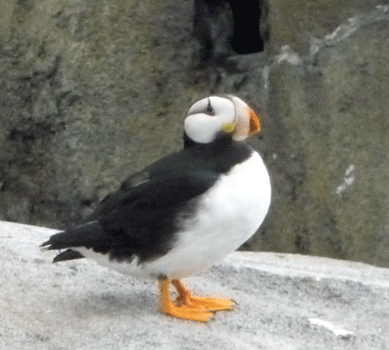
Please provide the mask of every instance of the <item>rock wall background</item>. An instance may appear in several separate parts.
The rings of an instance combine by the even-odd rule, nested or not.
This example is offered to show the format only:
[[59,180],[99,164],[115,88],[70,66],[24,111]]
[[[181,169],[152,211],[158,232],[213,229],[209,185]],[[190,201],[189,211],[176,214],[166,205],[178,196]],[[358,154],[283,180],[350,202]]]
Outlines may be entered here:
[[[252,143],[263,155],[271,173],[274,191],[271,211],[264,226],[244,248],[320,255],[362,261],[389,267],[389,6],[381,1],[350,1],[346,2],[314,0],[288,2],[275,0],[262,5],[261,32],[251,40],[264,40],[265,51],[247,54],[235,54],[236,46],[229,44],[236,34],[230,20],[235,16],[236,26],[240,25],[232,1],[213,6],[211,1],[194,1],[118,0],[0,0],[0,171],[0,219],[56,227],[75,222],[91,211],[98,201],[117,186],[128,174],[181,147],[182,122],[190,103],[211,93],[234,93],[257,107],[261,114],[262,132]],[[239,38],[246,36],[244,28],[239,33]]]

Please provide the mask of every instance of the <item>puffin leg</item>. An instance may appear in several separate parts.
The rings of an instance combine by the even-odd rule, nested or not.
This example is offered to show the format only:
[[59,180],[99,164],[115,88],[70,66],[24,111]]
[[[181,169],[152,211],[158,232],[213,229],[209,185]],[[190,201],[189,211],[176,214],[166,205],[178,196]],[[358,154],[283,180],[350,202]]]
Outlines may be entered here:
[[210,311],[232,310],[235,306],[235,302],[225,299],[206,297],[199,297],[193,296],[191,292],[177,279],[172,281],[172,285],[176,288],[178,295],[177,300],[177,304],[190,306],[196,308],[204,308]]
[[203,308],[197,307],[193,307],[190,305],[185,305],[179,306],[175,304],[171,301],[169,280],[166,278],[160,278],[158,281],[159,286],[160,298],[160,309],[162,313],[176,317],[185,319],[190,320],[202,322],[207,322],[214,314],[210,312]]

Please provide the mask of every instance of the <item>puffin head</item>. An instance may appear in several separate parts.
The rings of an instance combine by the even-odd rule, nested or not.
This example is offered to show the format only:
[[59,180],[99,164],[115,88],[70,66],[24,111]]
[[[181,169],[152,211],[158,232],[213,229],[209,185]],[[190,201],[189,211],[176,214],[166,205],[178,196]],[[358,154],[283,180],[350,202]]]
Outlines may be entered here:
[[196,143],[206,144],[215,141],[220,134],[227,134],[231,135],[232,139],[236,141],[240,141],[245,139],[250,135],[257,133],[260,129],[260,123],[258,118],[254,111],[244,102],[238,97],[230,95],[222,96],[212,96],[199,100],[190,107],[189,111],[184,123],[184,129],[187,138]]

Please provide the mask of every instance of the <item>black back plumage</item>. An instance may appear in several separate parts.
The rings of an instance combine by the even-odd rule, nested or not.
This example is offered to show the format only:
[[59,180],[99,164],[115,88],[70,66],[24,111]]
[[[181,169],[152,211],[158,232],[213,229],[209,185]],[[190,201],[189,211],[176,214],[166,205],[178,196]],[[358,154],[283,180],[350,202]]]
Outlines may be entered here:
[[172,247],[175,237],[175,233],[179,230],[181,221],[194,213],[198,198],[214,185],[219,178],[221,174],[226,174],[233,166],[246,160],[251,155],[251,148],[244,143],[234,142],[229,135],[221,134],[212,144],[190,144],[182,151],[171,155],[132,175],[124,181],[119,190],[108,195],[98,206],[94,212],[78,227],[54,235],[46,242],[41,245],[51,249],[71,249],[56,257],[54,261],[67,260],[81,257],[72,251],[72,247],[86,247],[103,254],[109,254],[110,259],[121,261],[137,256],[140,262],[155,258],[168,252]]

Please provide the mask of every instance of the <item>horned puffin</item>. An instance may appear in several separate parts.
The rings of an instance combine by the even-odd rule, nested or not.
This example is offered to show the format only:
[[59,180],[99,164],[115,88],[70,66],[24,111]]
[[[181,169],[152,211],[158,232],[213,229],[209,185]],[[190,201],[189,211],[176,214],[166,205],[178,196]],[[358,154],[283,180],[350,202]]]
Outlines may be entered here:
[[[53,235],[40,246],[48,250],[67,249],[55,257],[53,262],[82,258],[90,258],[102,265],[137,277],[158,279],[161,313],[181,318],[207,323],[215,311],[233,309],[235,302],[224,299],[194,296],[182,283],[180,279],[199,274],[235,250],[254,234],[264,220],[270,205],[271,187],[267,169],[259,154],[243,141],[249,136],[258,132],[260,128],[259,119],[253,110],[238,97],[230,95],[206,97],[191,105],[184,123],[184,149],[160,160],[127,178],[118,190],[108,195],[97,207],[95,211],[78,226]],[[178,297],[173,302],[170,295],[170,283],[176,289]]]

